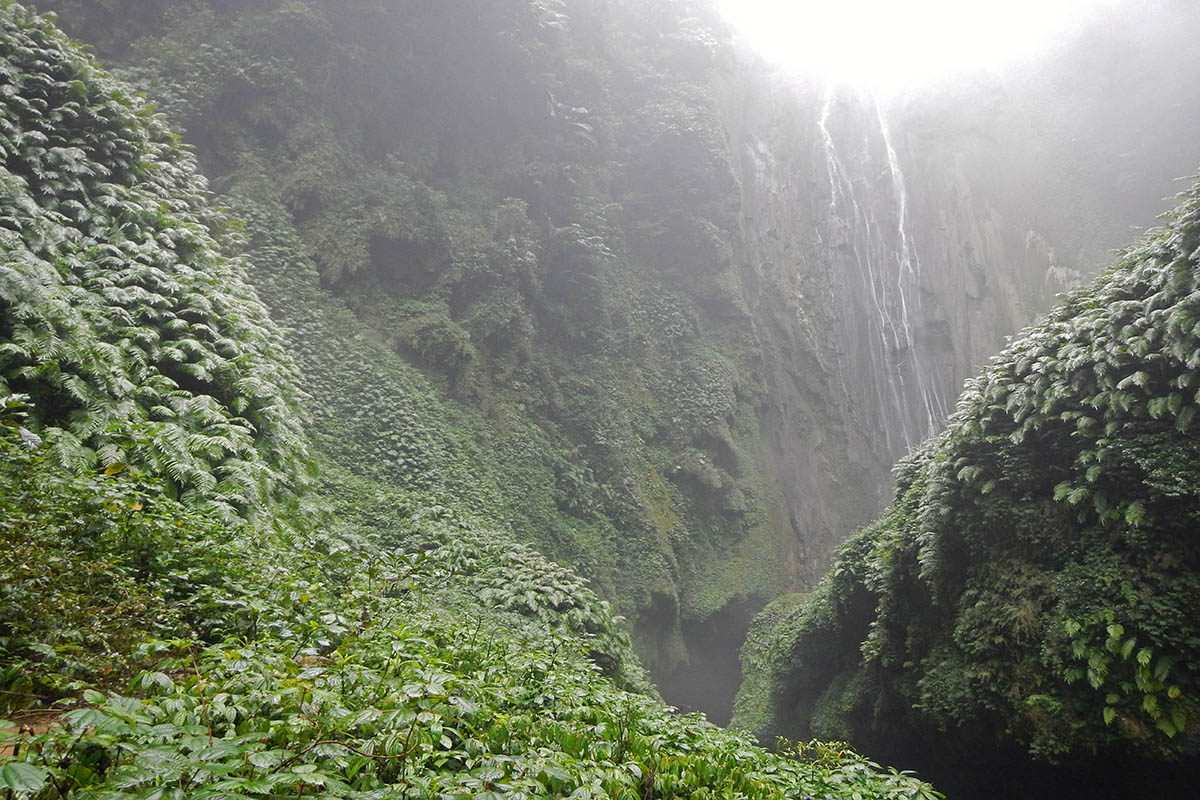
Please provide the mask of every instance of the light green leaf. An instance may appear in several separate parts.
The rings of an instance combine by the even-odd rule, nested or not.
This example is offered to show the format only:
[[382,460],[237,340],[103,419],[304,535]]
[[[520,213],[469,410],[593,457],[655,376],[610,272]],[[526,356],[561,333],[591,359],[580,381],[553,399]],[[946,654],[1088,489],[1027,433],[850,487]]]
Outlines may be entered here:
[[1136,639],[1132,637],[1124,642],[1120,651],[1122,658],[1127,659],[1129,658],[1136,644]]
[[49,772],[43,768],[21,762],[14,762],[4,765],[0,770],[0,785],[18,795],[32,794],[40,790],[45,784],[49,777]]

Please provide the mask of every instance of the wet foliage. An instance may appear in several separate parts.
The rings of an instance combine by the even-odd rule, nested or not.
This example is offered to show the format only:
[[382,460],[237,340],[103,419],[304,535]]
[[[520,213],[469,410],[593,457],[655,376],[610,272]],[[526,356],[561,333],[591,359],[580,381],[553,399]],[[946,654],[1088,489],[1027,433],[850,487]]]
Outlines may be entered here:
[[235,516],[289,489],[298,472],[291,467],[305,457],[293,368],[277,330],[245,281],[245,263],[222,250],[221,222],[205,205],[203,183],[190,156],[163,122],[49,26],[17,5],[0,7],[0,150],[5,154],[0,176],[0,335],[0,392],[29,394],[34,403],[30,428],[49,439],[60,462],[69,469],[135,465],[169,481],[172,492]]

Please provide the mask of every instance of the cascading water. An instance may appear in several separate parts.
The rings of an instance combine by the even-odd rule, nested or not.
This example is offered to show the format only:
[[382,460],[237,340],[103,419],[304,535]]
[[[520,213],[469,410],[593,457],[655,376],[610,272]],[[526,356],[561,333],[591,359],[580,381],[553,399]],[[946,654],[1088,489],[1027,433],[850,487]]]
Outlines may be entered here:
[[[890,474],[895,462],[937,430],[952,408],[964,380],[1003,344],[1003,336],[1029,322],[1029,308],[1044,308],[1046,260],[1026,244],[1026,226],[1009,223],[974,180],[953,136],[953,148],[919,117],[890,118],[891,107],[869,96],[808,85],[775,88],[769,100],[729,95],[728,128],[741,197],[738,261],[743,295],[760,346],[762,372],[770,400],[765,410],[767,442],[801,564],[823,564],[851,531],[875,518],[891,496]],[[789,111],[770,115],[774,128],[755,116],[766,102]]]
[[[901,454],[935,432],[949,409],[943,392],[939,392],[937,372],[923,364],[917,323],[921,315],[920,265],[909,229],[908,194],[900,164],[882,108],[876,100],[870,100],[872,130],[858,130],[861,136],[839,147],[830,123],[839,99],[831,86],[827,90],[818,121],[829,184],[830,199],[822,236],[823,243],[851,262],[845,280],[852,284],[845,293],[844,324],[866,326],[867,337],[850,337],[862,343],[857,352],[839,360],[839,370],[866,371],[875,403],[866,405],[877,418],[860,422],[869,428],[877,428],[883,435],[888,453]],[[859,126],[868,120],[855,119]]]
[[948,407],[933,381],[933,376],[921,366],[921,349],[913,336],[913,329],[908,312],[908,298],[910,294],[919,306],[920,264],[908,233],[908,196],[904,178],[882,108],[876,98],[874,103],[877,117],[888,157],[889,168],[897,199],[897,231],[899,242],[899,259],[898,288],[903,314],[903,326],[908,344],[912,371],[925,415],[925,426],[920,438],[923,439],[937,430],[948,413]]

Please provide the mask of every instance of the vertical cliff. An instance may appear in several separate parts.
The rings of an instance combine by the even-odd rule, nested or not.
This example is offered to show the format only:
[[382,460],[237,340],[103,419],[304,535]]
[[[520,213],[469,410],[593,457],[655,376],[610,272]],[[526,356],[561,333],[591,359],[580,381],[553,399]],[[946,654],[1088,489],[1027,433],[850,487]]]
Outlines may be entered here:
[[885,106],[872,97],[833,89],[806,89],[780,84],[768,94],[738,91],[729,110],[730,141],[742,194],[740,269],[763,360],[768,400],[764,409],[770,452],[786,494],[789,519],[803,545],[810,579],[822,572],[832,550],[854,528],[877,514],[890,494],[890,468],[895,461],[938,430],[965,378],[1064,288],[1051,271],[1050,247],[1038,234],[1006,222],[985,190],[976,189],[977,176],[912,158],[910,132],[891,126]]
[[940,428],[963,384],[1015,333],[1049,309],[1058,295],[1082,283],[1133,235],[1151,225],[1200,159],[1191,131],[1200,123],[1200,84],[1175,77],[1200,74],[1200,57],[1186,44],[1200,22],[1200,12],[1174,8],[1157,16],[1130,8],[1083,28],[1052,51],[1009,75],[974,78],[911,96],[882,99],[867,93],[784,78],[748,61],[723,88],[722,112],[741,195],[738,267],[763,360],[765,437],[810,577],[824,570],[833,548],[855,528],[875,517],[890,497],[890,466]]
[[[1090,796],[1126,797],[1161,779],[1176,788],[1143,796],[1173,796],[1193,781],[1197,751],[1197,568],[1200,557],[1194,535],[1200,514],[1195,428],[1200,370],[1196,288],[1200,267],[1200,192],[1190,191],[1165,227],[1152,233],[1092,283],[1073,292],[1041,323],[1026,330],[966,388],[945,431],[901,463],[896,500],[879,520],[853,537],[812,595],[797,604],[777,604],[757,626],[745,654],[750,675],[739,697],[737,722],[765,734],[843,738],[884,759],[903,754],[949,789],[983,797],[1008,797],[1027,780],[1034,796],[1060,797],[1067,785]],[[998,780],[978,787],[979,775],[991,772]]]

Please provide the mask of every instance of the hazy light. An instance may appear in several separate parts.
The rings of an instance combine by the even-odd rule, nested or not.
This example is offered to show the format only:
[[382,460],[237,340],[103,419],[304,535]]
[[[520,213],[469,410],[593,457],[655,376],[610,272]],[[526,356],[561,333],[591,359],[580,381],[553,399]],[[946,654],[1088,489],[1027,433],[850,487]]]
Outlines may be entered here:
[[886,91],[921,84],[966,71],[996,69],[1048,45],[1071,28],[1118,4],[1121,0],[717,0],[725,16],[745,40],[767,58],[792,71]]

